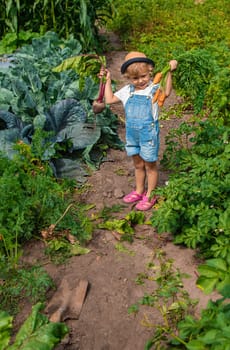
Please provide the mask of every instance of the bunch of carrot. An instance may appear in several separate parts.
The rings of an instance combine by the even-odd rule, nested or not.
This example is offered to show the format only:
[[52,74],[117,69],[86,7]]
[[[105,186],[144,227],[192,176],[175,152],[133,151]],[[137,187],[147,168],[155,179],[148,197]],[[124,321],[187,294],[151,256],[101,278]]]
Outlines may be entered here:
[[155,77],[154,75],[153,83],[156,84],[160,84],[159,88],[158,88],[153,97],[152,101],[154,104],[157,100],[159,107],[162,107],[166,98],[166,94],[164,89],[165,87],[165,83],[167,74],[170,70],[170,66],[169,64],[160,72],[156,73]]

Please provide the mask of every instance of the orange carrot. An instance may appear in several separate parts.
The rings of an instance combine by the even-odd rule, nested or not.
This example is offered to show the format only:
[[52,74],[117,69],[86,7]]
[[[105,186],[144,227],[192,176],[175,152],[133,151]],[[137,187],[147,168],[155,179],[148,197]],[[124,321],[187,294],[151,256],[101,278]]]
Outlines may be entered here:
[[155,103],[158,99],[160,92],[160,88],[158,88],[155,93],[152,99],[152,103]]
[[158,103],[159,107],[162,107],[166,98],[166,96],[165,92],[161,89],[161,90],[158,97]]
[[159,106],[162,107],[166,98],[166,95],[164,89],[166,83],[167,75],[171,68],[169,64],[167,64],[162,70],[161,72],[156,73],[155,78],[154,76],[153,83],[156,84],[160,84],[160,86],[153,97],[152,101],[153,103],[157,101]]
[[163,75],[161,74],[163,73],[159,72],[157,73],[156,73],[155,77],[154,75],[153,83],[156,84],[160,83],[161,80]]

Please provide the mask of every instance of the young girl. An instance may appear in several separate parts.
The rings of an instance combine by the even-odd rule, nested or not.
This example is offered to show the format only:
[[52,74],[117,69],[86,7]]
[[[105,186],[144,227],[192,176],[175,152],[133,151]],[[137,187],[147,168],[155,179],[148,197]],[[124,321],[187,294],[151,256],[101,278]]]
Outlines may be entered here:
[[[107,69],[101,69],[100,76],[106,75],[105,100],[106,104],[112,104],[122,102],[125,110],[126,128],[126,149],[127,155],[132,157],[134,165],[135,171],[136,188],[130,193],[124,196],[123,201],[126,203],[133,203],[137,202],[136,209],[144,211],[151,209],[156,202],[156,197],[152,197],[152,191],[156,188],[158,180],[158,173],[157,164],[159,145],[159,128],[158,123],[159,107],[157,102],[152,103],[152,99],[160,84],[153,84],[152,79],[152,74],[154,66],[154,62],[141,52],[131,52],[126,55],[125,60],[121,67],[121,73],[131,82],[113,94],[111,82],[111,72]],[[165,91],[166,97],[170,95],[172,88],[172,77],[170,71],[166,78],[166,82]],[[177,66],[177,61],[172,59],[169,63],[172,72]],[[146,178],[147,180],[147,189],[145,189]]]

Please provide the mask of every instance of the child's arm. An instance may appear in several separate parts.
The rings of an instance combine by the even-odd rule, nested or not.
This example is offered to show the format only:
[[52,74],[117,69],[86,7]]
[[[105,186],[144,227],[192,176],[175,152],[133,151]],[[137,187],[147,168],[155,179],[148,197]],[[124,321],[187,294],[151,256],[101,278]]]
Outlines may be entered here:
[[167,98],[171,93],[172,89],[172,74],[171,72],[175,70],[177,67],[177,63],[179,63],[175,60],[171,60],[169,63],[169,64],[171,68],[170,72],[168,72],[166,79],[166,81],[165,92]]
[[114,94],[112,90],[111,78],[111,74],[109,70],[103,68],[100,70],[99,77],[104,76],[106,77],[106,82],[104,96],[106,104],[113,104],[121,101],[114,95]]

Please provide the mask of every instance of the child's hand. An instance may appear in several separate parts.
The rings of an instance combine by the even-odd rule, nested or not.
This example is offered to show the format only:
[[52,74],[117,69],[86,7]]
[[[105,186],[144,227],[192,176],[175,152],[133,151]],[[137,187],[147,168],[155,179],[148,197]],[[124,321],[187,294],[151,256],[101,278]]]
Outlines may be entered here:
[[178,62],[176,61],[178,60],[170,60],[169,63],[171,70],[172,71],[176,70]]
[[105,76],[106,77],[106,81],[107,80],[111,79],[111,74],[109,70],[104,67],[103,66],[100,70],[99,74],[98,75],[99,78],[101,78]]

